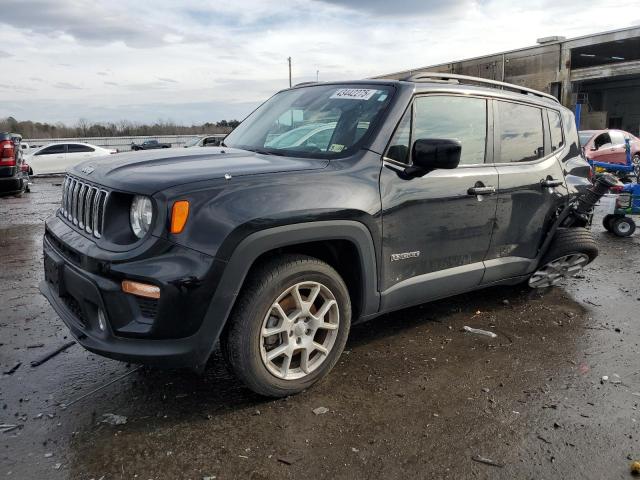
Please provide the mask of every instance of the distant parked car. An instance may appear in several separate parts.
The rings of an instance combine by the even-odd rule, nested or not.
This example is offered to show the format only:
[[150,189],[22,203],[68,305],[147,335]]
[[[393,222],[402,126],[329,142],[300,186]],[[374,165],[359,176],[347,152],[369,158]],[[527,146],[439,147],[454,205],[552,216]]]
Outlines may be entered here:
[[24,161],[22,151],[20,145],[22,137],[18,134],[4,132],[0,132],[0,194],[20,194],[25,191],[28,191],[28,178],[29,166]]
[[161,143],[156,140],[144,140],[141,144],[131,143],[131,150],[137,151],[138,150],[146,150],[166,148],[170,148],[172,144],[168,143]]
[[46,145],[28,154],[27,160],[34,174],[38,175],[45,174],[53,174],[64,173],[66,169],[92,157],[105,156],[111,154],[116,153],[116,149],[109,149],[85,143],[73,142],[59,143]]
[[186,143],[184,146],[186,148],[198,147],[215,146],[219,146],[222,140],[222,138],[218,136],[199,136]]
[[628,132],[620,130],[608,129],[606,130],[587,130],[579,132],[580,141],[587,159],[600,162],[622,164],[626,164],[625,138],[628,137],[630,142],[632,161],[635,163],[640,163],[640,139]]

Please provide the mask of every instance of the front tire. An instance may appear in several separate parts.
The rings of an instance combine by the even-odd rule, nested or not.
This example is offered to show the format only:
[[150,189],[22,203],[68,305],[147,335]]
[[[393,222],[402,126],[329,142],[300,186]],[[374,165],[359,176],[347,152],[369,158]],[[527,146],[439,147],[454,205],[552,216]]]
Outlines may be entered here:
[[344,348],[350,328],[351,316],[351,303],[347,287],[338,273],[326,263],[311,257],[300,255],[284,255],[267,261],[254,270],[243,286],[243,290],[236,304],[221,342],[224,356],[234,373],[248,388],[261,395],[272,397],[282,397],[298,393],[309,387],[328,374],[338,360]]
[[589,230],[582,228],[564,228],[557,231],[549,249],[541,261],[538,268],[528,280],[528,285],[532,288],[544,288],[556,285],[563,279],[577,274],[597,257],[598,251],[596,244]]
[[629,217],[623,216],[625,217],[619,217],[611,222],[611,230],[616,236],[621,237],[627,237],[631,235],[635,232],[636,226],[635,222]]

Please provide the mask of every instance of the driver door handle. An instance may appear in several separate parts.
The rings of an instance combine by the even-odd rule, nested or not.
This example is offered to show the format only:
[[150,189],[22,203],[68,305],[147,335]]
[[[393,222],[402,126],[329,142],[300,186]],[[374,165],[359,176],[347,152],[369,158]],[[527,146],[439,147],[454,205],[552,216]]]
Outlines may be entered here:
[[549,178],[541,180],[541,183],[542,187],[546,187],[550,188],[557,187],[563,185],[563,181],[561,180],[557,180],[552,178]]
[[496,188],[493,186],[476,186],[468,189],[467,193],[469,194],[467,195],[488,195],[496,193]]

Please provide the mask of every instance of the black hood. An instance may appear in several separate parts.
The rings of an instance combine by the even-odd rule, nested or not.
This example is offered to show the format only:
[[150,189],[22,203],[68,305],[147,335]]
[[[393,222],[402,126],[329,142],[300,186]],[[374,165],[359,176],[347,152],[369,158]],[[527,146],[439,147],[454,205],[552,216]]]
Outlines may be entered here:
[[228,174],[232,177],[260,174],[285,172],[323,168],[328,164],[328,160],[309,159],[260,154],[243,150],[219,147],[205,147],[201,148],[177,149],[179,148],[145,151],[129,152],[94,158],[70,168],[68,172],[73,175],[112,189],[148,195],[178,185],[221,178]]

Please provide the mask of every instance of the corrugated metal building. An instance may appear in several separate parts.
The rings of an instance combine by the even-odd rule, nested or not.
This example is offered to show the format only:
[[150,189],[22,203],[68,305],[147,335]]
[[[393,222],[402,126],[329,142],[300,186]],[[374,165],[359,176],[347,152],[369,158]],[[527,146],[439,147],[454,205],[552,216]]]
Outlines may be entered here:
[[566,106],[574,109],[577,102],[583,104],[580,129],[620,128],[638,135],[640,131],[640,26],[568,39],[561,37],[540,38],[535,46],[465,60],[418,68],[377,77],[398,79],[424,72],[452,73],[487,78],[516,84],[550,93],[555,96]]

